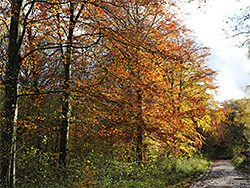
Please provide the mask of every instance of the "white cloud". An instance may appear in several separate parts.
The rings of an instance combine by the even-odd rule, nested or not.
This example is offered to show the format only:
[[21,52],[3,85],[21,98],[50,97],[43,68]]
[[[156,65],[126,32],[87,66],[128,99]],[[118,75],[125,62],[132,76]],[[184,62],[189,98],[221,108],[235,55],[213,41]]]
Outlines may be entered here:
[[246,56],[247,52],[247,48],[239,48],[235,46],[238,41],[233,38],[227,40],[222,28],[227,28],[227,24],[226,22],[227,16],[233,15],[238,12],[240,8],[245,7],[250,4],[248,0],[242,0],[239,2],[235,0],[210,0],[208,4],[200,10],[197,10],[197,5],[193,2],[186,5],[186,10],[191,13],[186,19],[185,23],[189,28],[193,29],[201,42],[206,46],[210,47],[212,51],[212,55],[209,59],[208,63],[211,68],[218,71],[217,81],[220,88],[219,93],[216,99],[220,101],[239,98],[245,97],[243,93],[240,88],[250,82],[250,78],[248,74],[250,71],[250,63]]

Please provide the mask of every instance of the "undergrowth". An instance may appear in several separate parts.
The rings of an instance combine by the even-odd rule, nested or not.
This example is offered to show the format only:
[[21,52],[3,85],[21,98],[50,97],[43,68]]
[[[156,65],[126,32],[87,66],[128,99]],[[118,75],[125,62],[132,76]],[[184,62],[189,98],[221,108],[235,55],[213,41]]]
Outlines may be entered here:
[[19,178],[17,182],[18,187],[92,187],[101,188],[106,187],[115,188],[119,187],[123,188],[130,187],[140,188],[141,187],[146,188],[157,187],[155,188],[168,187],[181,187],[189,182],[192,177],[204,171],[209,165],[208,161],[199,156],[188,157],[184,156],[180,157],[174,156],[161,156],[153,155],[141,164],[134,162],[124,162],[102,156],[98,156],[94,152],[83,159],[71,159],[67,169],[60,168],[54,164],[56,164],[54,159],[48,156],[44,156],[44,154],[37,155],[28,161],[19,161],[26,164],[19,166],[19,173],[17,174]]
[[232,161],[235,165],[236,167],[245,172],[250,173],[250,162],[249,158],[248,160],[246,156],[242,155],[239,155],[235,156],[232,160]]
[[193,158],[183,157],[170,156],[168,157],[157,157],[153,158],[145,164],[138,165],[137,163],[121,163],[113,161],[101,179],[98,179],[102,176],[97,177],[100,187],[104,186],[109,187],[156,187],[167,187],[171,186],[180,187],[185,184],[189,181],[191,177],[202,172],[207,168],[209,164],[206,160],[199,157],[191,157]]

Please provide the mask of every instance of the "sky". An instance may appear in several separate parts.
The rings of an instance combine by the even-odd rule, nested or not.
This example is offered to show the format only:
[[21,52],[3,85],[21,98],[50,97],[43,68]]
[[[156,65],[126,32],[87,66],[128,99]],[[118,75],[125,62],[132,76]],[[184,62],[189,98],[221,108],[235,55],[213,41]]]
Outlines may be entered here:
[[216,82],[219,87],[218,94],[214,97],[218,101],[222,101],[226,100],[243,98],[246,94],[244,93],[242,88],[248,84],[250,85],[250,61],[247,57],[247,47],[240,48],[236,45],[245,39],[239,38],[232,38],[228,39],[223,29],[228,28],[226,21],[229,16],[233,16],[234,14],[239,13],[240,9],[250,5],[250,0],[207,0],[206,5],[198,9],[197,1],[185,4],[185,12],[190,14],[185,16],[185,23],[190,29],[194,30],[197,40],[207,47],[211,48],[211,55],[207,63],[210,68],[217,71]]

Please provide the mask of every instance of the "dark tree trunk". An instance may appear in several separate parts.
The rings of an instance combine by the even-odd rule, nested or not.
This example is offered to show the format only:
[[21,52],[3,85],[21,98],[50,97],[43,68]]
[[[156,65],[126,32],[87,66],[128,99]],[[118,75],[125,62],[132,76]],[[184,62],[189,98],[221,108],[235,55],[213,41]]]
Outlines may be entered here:
[[66,53],[66,56],[64,64],[64,81],[63,90],[62,111],[62,118],[63,116],[62,123],[60,129],[60,147],[59,164],[62,166],[66,167],[67,158],[68,152],[68,146],[69,126],[69,122],[71,110],[70,101],[70,84],[69,84],[71,77],[71,71],[72,51],[73,34],[74,26],[74,6],[73,2],[70,2],[70,21],[69,26],[68,41],[68,45]]
[[21,9],[23,0],[12,0],[12,13],[10,29],[9,34],[8,59],[6,67],[5,78],[5,93],[4,116],[4,125],[1,134],[1,175],[0,173],[1,180],[1,184],[6,187],[15,187],[15,175],[16,141],[16,132],[17,112],[18,112],[17,108],[17,104],[18,82],[19,76],[21,63],[20,48],[21,41],[20,20]]

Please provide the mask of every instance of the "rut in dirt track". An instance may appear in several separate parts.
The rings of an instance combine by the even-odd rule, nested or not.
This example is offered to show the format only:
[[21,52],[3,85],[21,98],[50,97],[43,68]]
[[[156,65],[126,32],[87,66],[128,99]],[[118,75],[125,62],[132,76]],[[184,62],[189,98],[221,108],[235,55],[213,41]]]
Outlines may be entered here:
[[230,161],[226,160],[215,160],[209,169],[203,173],[200,180],[195,184],[189,187],[192,188],[225,188],[229,187],[234,188],[250,188],[250,174],[245,173],[241,172],[235,168],[235,167]]

